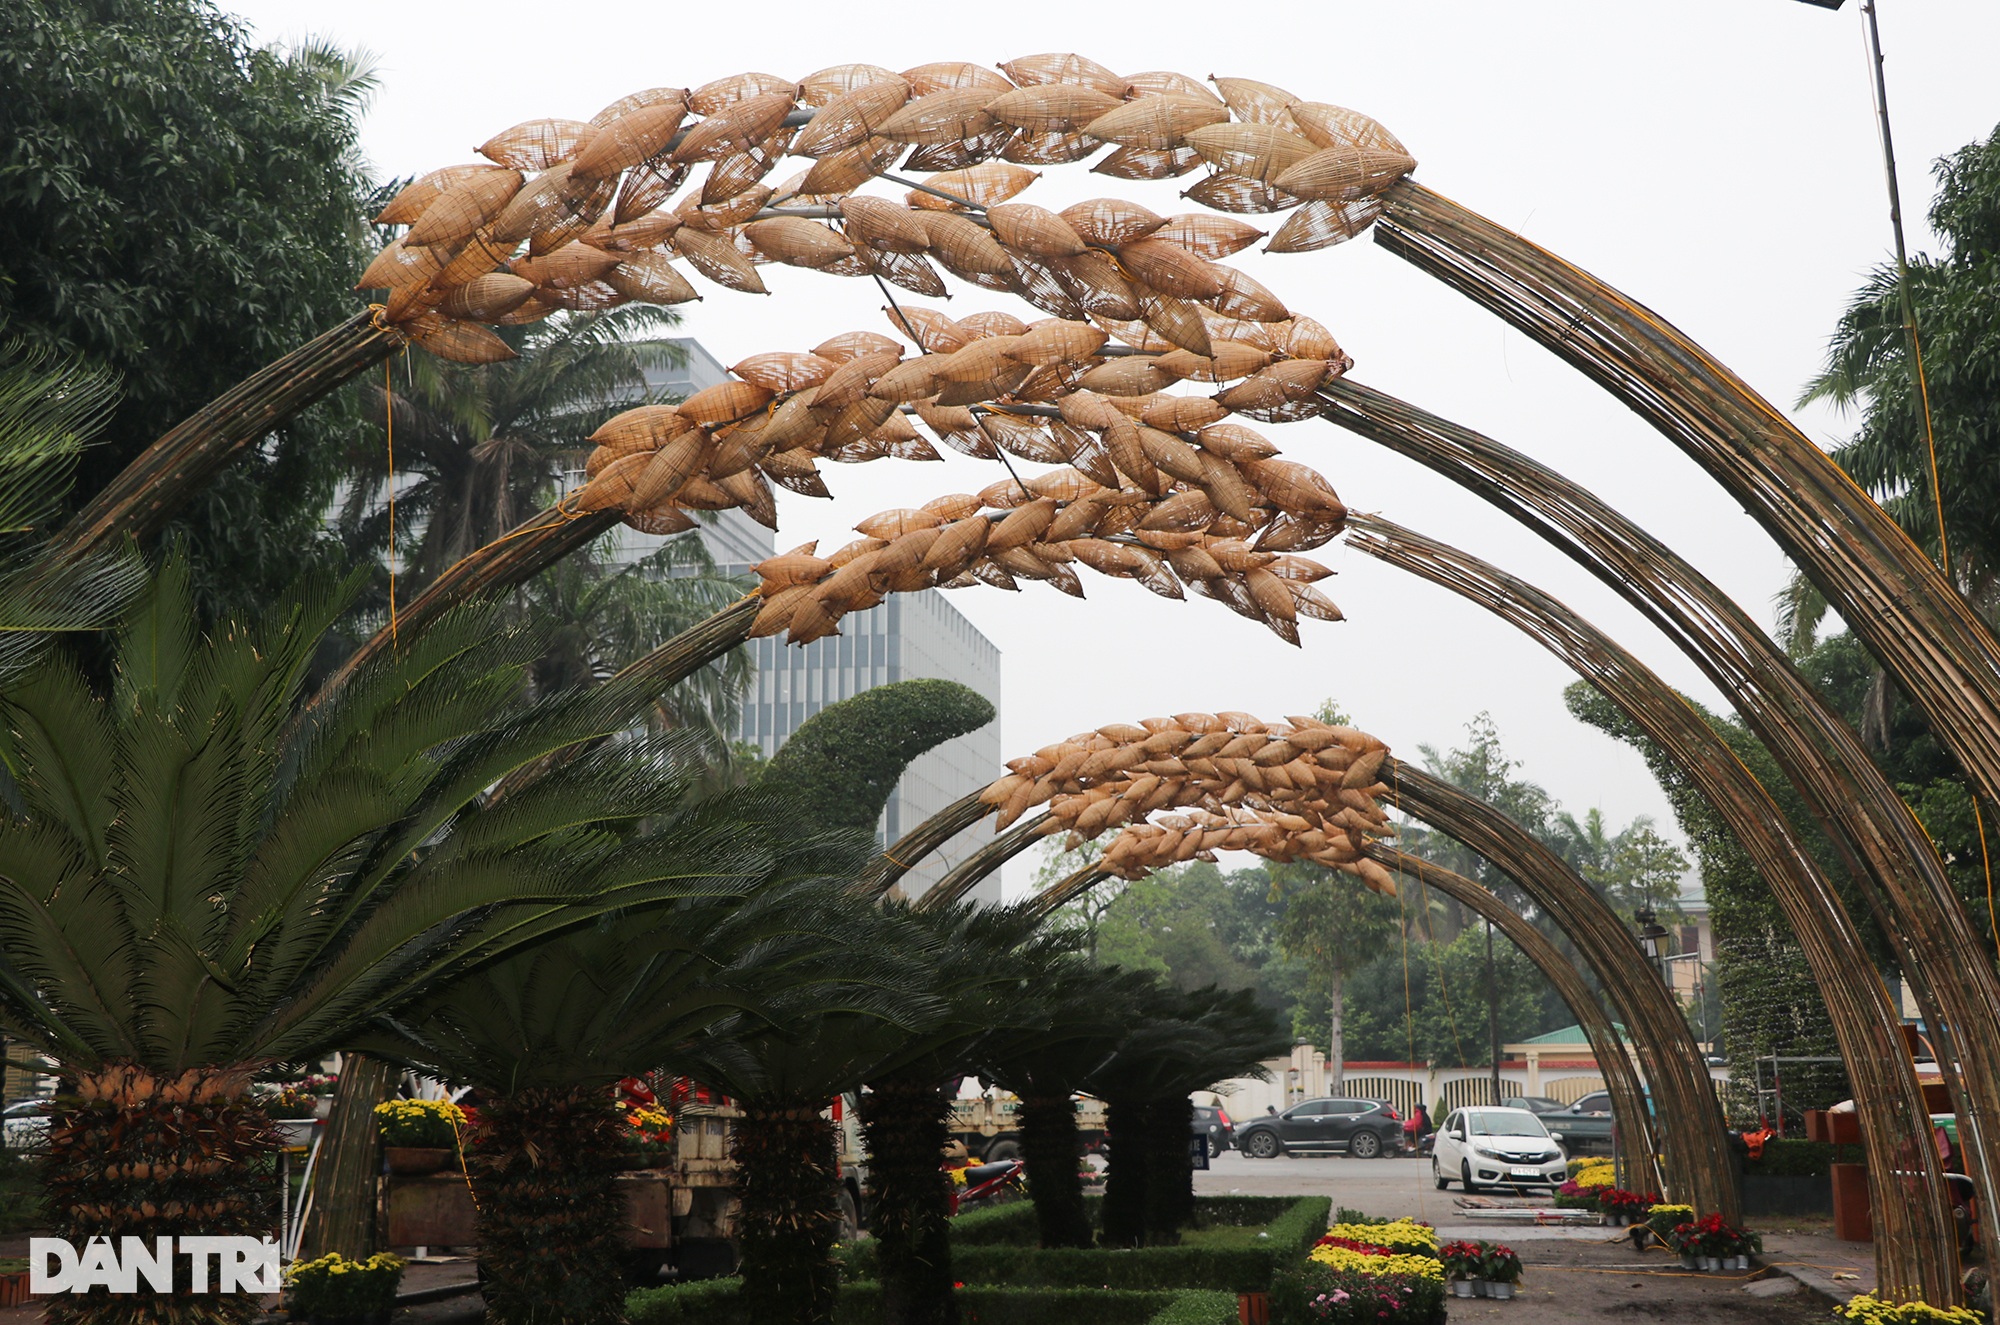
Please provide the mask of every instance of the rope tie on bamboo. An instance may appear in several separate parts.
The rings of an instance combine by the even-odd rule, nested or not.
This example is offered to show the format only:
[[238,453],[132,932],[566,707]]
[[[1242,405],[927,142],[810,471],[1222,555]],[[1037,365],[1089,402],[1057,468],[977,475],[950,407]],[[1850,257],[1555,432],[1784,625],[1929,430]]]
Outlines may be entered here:
[[[492,540],[455,561],[432,582],[441,582],[459,569],[497,547],[514,539],[543,532],[549,526],[538,524],[531,524],[510,531]],[[565,524],[584,518],[590,513],[568,506],[573,499],[580,499],[580,490],[559,500],[552,510],[553,515]]]

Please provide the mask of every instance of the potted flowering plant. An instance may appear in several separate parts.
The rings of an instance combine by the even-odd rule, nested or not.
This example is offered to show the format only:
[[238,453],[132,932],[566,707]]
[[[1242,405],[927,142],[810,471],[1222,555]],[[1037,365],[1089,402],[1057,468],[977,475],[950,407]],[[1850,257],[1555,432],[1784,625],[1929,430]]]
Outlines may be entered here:
[[1600,1189],[1597,1195],[1597,1206],[1610,1223],[1619,1226],[1628,1225],[1639,1221],[1657,1199],[1657,1194],[1641,1194],[1613,1187]]
[[412,1174],[434,1172],[446,1166],[457,1151],[460,1131],[467,1119],[456,1103],[446,1100],[395,1099],[377,1105],[374,1110],[384,1145],[385,1159],[391,1173]]
[[1477,1286],[1484,1276],[1485,1254],[1480,1244],[1463,1240],[1442,1243],[1437,1252],[1454,1296],[1468,1298],[1477,1295]]
[[319,1325],[384,1325],[393,1310],[404,1261],[385,1252],[360,1260],[351,1260],[335,1253],[310,1261],[296,1262],[284,1271],[285,1304],[292,1319]]
[[1480,1242],[1480,1273],[1486,1282],[1486,1295],[1498,1299],[1510,1299],[1514,1294],[1514,1288],[1522,1276],[1523,1268],[1517,1253],[1503,1244]]

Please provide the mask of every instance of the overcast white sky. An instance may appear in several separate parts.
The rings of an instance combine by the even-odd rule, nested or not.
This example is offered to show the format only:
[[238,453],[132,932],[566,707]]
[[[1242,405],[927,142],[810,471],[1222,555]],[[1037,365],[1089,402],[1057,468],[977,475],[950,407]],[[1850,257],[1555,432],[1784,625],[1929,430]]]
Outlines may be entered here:
[[[1424,0],[1279,6],[1157,1],[1142,6],[1018,0],[1003,5],[762,3],[567,8],[508,0],[420,5],[384,0],[223,0],[266,42],[316,35],[375,53],[382,85],[365,124],[364,146],[378,174],[403,176],[465,159],[492,132],[540,115],[586,118],[623,93],[757,69],[791,78],[853,59],[900,69],[938,59],[991,62],[1044,51],[1078,51],[1120,70],[1252,77],[1375,115],[1412,147],[1420,180],[1569,258],[1665,314],[1786,410],[1819,363],[1825,339],[1854,287],[1891,245],[1857,0],[1835,13],[1790,0]],[[1568,717],[1559,694],[1573,675],[1526,638],[1453,596],[1335,545],[1318,554],[1341,573],[1323,585],[1349,616],[1345,624],[1305,623],[1299,651],[1205,599],[1170,604],[1133,585],[1086,575],[1087,603],[1038,587],[1013,596],[981,587],[952,597],[1004,654],[1003,739],[1010,756],[1102,722],[1194,709],[1240,708],[1275,718],[1331,699],[1406,756],[1420,743],[1450,746],[1479,711],[1490,710],[1512,754],[1573,813],[1599,806],[1615,825],[1647,813],[1675,832],[1664,799],[1635,755]],[[1788,565],[1760,529],[1664,439],[1526,339],[1364,240],[1316,253],[1231,258],[1334,333],[1357,363],[1352,376],[1487,432],[1578,479],[1680,549],[1766,623]],[[1326,472],[1348,503],[1455,542],[1557,593],[1691,693],[1719,702],[1689,664],[1609,592],[1521,529],[1443,481],[1332,426],[1312,421],[1268,430],[1287,453]],[[2000,7],[1989,0],[1887,0],[1881,20],[1911,247],[1925,249],[1931,162],[2000,123]],[[764,349],[803,349],[852,326],[887,330],[873,285],[767,266],[768,299],[703,287],[706,301],[683,307],[686,328],[727,364]],[[781,548],[816,536],[837,544],[863,515],[992,481],[990,467],[958,461],[829,466],[836,502],[784,501]],[[1179,211],[1169,184],[1127,184],[1072,166],[1054,168],[1022,198],[1051,206],[1105,194]],[[1792,411],[1809,436],[1831,442],[1849,427],[1839,416]],[[955,283],[951,314],[1018,305]]]

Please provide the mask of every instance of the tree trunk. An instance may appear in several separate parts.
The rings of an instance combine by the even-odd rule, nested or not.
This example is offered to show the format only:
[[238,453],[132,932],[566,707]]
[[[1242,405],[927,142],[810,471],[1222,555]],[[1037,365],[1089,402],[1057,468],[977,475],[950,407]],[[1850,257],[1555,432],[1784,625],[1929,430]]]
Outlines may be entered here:
[[1344,975],[1339,957],[1335,956],[1331,961],[1330,1000],[1330,1031],[1328,1057],[1328,1094],[1337,1098],[1345,1096],[1344,1079]]
[[1145,1213],[1146,1240],[1149,1245],[1177,1245],[1180,1241],[1180,1230],[1193,1222],[1194,1202],[1190,1156],[1192,1140],[1192,1104],[1185,1094],[1151,1101],[1146,1110],[1145,1122],[1148,1157],[1146,1179],[1147,1201]]
[[311,1203],[301,1235],[298,1259],[306,1262],[334,1252],[352,1258],[363,1258],[375,1251],[374,1224],[378,1199],[379,1127],[373,1108],[388,1099],[395,1072],[384,1060],[348,1052],[341,1057],[340,1077],[313,1173]]
[[[197,1235],[270,1237],[280,1217],[272,1165],[278,1140],[263,1110],[245,1098],[252,1069],[195,1069],[167,1077],[135,1065],[120,1064],[77,1074],[77,1096],[62,1098],[51,1116],[43,1172],[44,1201],[51,1233],[81,1248],[90,1238],[143,1238]],[[251,1292],[192,1292],[188,1258],[173,1258],[174,1291],[112,1295],[103,1287],[48,1298],[44,1318],[56,1325],[242,1325],[259,1310]],[[207,1288],[219,1287],[211,1257]]]
[[832,1318],[839,1273],[831,1252],[839,1234],[835,1133],[816,1101],[743,1101],[744,1116],[733,1131],[731,1145],[737,1166],[738,1236],[746,1318],[765,1324],[826,1325]]
[[599,1087],[529,1089],[510,1096],[490,1097],[482,1109],[465,1158],[476,1201],[480,1272],[489,1325],[615,1325],[625,1319],[623,1266],[625,1206],[615,1183],[627,1134],[609,1092]]
[[1103,1208],[1101,1243],[1107,1247],[1130,1248],[1142,1245],[1145,1240],[1149,1154],[1146,1142],[1146,1107],[1141,1101],[1107,1101],[1108,1168]]
[[870,1092],[860,1097],[863,1137],[870,1160],[871,1230],[878,1243],[885,1325],[956,1325],[959,1318],[953,1287],[949,1233],[950,1179],[940,1170],[948,1135],[949,1102],[935,1081],[896,1076],[872,1083]]
[[1079,1170],[1081,1149],[1074,1101],[1067,1095],[1023,1097],[1018,1114],[1028,1187],[1036,1210],[1041,1247],[1089,1248],[1092,1244],[1093,1232],[1083,1194]]

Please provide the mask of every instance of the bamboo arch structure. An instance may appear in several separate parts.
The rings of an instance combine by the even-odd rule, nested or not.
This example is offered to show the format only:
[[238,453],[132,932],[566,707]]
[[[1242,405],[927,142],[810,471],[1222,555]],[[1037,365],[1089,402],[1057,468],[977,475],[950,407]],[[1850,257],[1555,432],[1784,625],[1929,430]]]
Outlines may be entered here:
[[1430,580],[1491,611],[1552,652],[1607,696],[1685,771],[1724,818],[1785,911],[1825,1000],[1853,1088],[1872,1191],[1892,1195],[1874,1212],[1881,1231],[1875,1242],[1878,1284],[1901,1297],[1933,1302],[1953,1300],[1960,1281],[1956,1229],[1923,1093],[1901,1039],[1898,1016],[1837,893],[1770,794],[1735,754],[1675,691],[1615,642],[1539,589],[1466,553],[1378,518],[1357,518],[1349,544],[1376,558]]
[[[1619,1129],[1616,1145],[1621,1184],[1632,1190],[1659,1190],[1661,1183],[1652,1121],[1645,1107],[1644,1088],[1625,1045],[1596,996],[1575,966],[1533,925],[1483,885],[1445,868],[1378,843],[1363,848],[1370,858],[1426,887],[1445,893],[1500,929],[1550,982],[1575,1017],[1600,1067],[1620,1120],[1639,1120],[1636,1129]],[[1031,902],[1045,916],[1114,876],[1093,862],[1038,893]]]
[[[1991,1110],[2000,1096],[2000,1046],[1993,1031],[2000,1023],[2000,987],[1929,838],[1855,736],[1740,607],[1694,567],[1579,485],[1489,438],[1369,388],[1342,382],[1325,391],[1328,418],[1442,474],[1514,517],[1600,578],[1657,625],[1725,692],[1801,793],[1889,935],[1932,1026],[1944,1027],[1953,1038],[1946,1077],[1965,1136],[1992,1137]],[[1984,1142],[1971,1140],[1963,1146],[1970,1178],[1979,1186],[1982,1236],[1990,1258],[2000,1236],[1992,1188],[1998,1178]]]
[[[1737,1219],[1738,1200],[1721,1112],[1703,1061],[1677,1006],[1608,905],[1566,865],[1505,816],[1424,773],[1385,756],[1380,773],[1386,784],[1379,796],[1484,855],[1517,881],[1577,946],[1625,1020],[1658,1098],[1662,1188],[1700,1207]],[[1072,814],[1062,823],[1025,822],[1005,832],[963,863],[924,897],[935,904],[951,901],[1034,840],[1073,822]],[[885,889],[920,858],[915,846],[947,839],[952,824],[963,827],[970,809],[961,800],[888,847],[865,877],[870,888]],[[1102,860],[1084,872],[1094,877],[1110,871]],[[990,788],[982,804],[990,807],[994,799]]]
[[[1222,212],[1290,211],[1270,248],[1309,252],[1378,226],[1381,243],[1559,353],[1667,434],[1734,494],[1803,567],[1920,706],[1984,795],[2000,793],[2000,643],[1888,517],[1769,406],[1673,327],[1584,272],[1404,178],[1415,162],[1374,120],[1245,79],[1215,79],[1220,96],[1177,73],[1118,74],[1076,55],[1045,55],[1002,65],[931,64],[899,74],[864,64],[825,69],[796,84],[758,74],[624,97],[590,121],[532,120],[488,141],[489,164],[436,171],[399,197],[381,219],[410,226],[363,278],[390,297],[231,390],[148,449],[57,538],[73,550],[153,529],[247,442],[408,343],[467,362],[508,353],[486,327],[636,298],[672,304],[694,295],[668,258],[680,256],[723,287],[759,291],[752,256],[941,294],[931,257],[971,283],[1019,294],[1059,318],[1107,330],[1125,344],[1083,356],[1117,380],[1136,398],[1176,377],[1236,382],[1211,400],[1273,423],[1309,416],[1311,388],[1325,387],[1339,422],[1413,439],[1411,419],[1371,416],[1382,400],[1337,378],[1347,361],[1318,323],[1292,317],[1303,344],[1269,330],[1289,310],[1250,278],[1211,259],[1240,249],[1250,228],[1223,218],[1162,218],[1117,202],[1071,217],[1008,201],[1033,175],[1023,166],[1077,161],[1115,143],[1097,169],[1114,177],[1157,179],[1213,168],[1187,195]],[[1988,1170],[2000,1090],[2000,986],[1920,828],[1853,740],[1736,609],[1656,544],[1639,567],[1563,514],[1570,497],[1510,486],[1554,477],[1518,464],[1470,487],[1555,538],[1620,587],[1643,582],[1681,615],[1669,633],[1748,704],[1745,714],[1861,869],[1930,1018],[1953,1035],[1953,1092],[1982,1199],[1986,1244],[2000,1254],[2000,1184]],[[453,572],[412,607],[431,614],[462,594],[522,579],[622,518],[659,530],[687,517],[619,506],[640,478],[633,463],[590,506],[547,510]],[[1235,609],[1281,630],[1313,601],[1250,573],[1192,577]],[[1240,459],[1171,452],[1187,473],[1151,496],[1203,492],[1234,521],[1244,512]],[[1059,389],[1024,398],[1013,386],[979,398],[1001,419],[1063,418],[1082,360],[1045,363]],[[906,169],[942,172],[912,185],[906,206],[853,193],[908,148]],[[1104,562],[1167,592],[1145,556],[1111,541]],[[781,192],[758,182],[792,149],[815,163]],[[741,380],[713,425],[758,431]],[[1279,507],[1323,542],[1345,511]],[[650,466],[677,472],[687,450],[653,429]],[[661,680],[687,659],[687,648],[667,647],[637,669]],[[932,355],[948,351],[898,310],[901,329]],[[671,211],[662,206],[700,164],[710,169]],[[1159,431],[1179,433],[1198,416],[1174,414]]]

